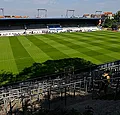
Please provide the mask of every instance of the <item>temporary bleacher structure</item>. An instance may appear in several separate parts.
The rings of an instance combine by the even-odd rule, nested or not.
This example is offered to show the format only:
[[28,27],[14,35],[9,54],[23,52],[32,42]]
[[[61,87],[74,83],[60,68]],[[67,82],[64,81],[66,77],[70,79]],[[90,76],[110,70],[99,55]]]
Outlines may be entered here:
[[[79,73],[75,71],[72,67],[72,69],[65,69],[64,73],[61,74],[62,76],[61,78],[55,77],[57,78],[52,79],[52,75],[47,77],[46,75],[46,80],[39,79],[39,78],[13,84],[10,84],[6,86],[1,87],[0,90],[0,105],[3,109],[5,113],[7,113],[9,109],[10,103],[18,103],[19,107],[21,107],[21,101],[26,101],[24,100],[29,99],[31,104],[35,101],[34,100],[43,100],[48,102],[46,107],[49,109],[51,108],[51,104],[53,104],[56,102],[55,101],[51,103],[52,99],[58,98],[60,99],[58,100],[63,102],[62,98],[64,98],[64,104],[62,103],[63,104],[58,106],[61,107],[66,107],[67,105],[67,96],[72,95],[70,96],[74,97],[78,95],[86,95],[86,96],[92,93],[91,98],[95,99],[94,92],[96,92],[98,89],[98,85],[101,80],[100,81],[100,77],[104,71],[104,70],[109,69],[111,72],[112,73],[111,78],[111,90],[114,95],[113,101],[114,100],[117,98],[117,94],[120,90],[120,82],[119,84],[120,76],[120,60],[117,61],[99,65],[92,68],[86,69],[86,72]],[[59,77],[60,75],[60,74],[58,75]],[[51,79],[48,78],[50,77]],[[67,82],[66,80],[67,77]],[[72,97],[71,100],[73,99]]]

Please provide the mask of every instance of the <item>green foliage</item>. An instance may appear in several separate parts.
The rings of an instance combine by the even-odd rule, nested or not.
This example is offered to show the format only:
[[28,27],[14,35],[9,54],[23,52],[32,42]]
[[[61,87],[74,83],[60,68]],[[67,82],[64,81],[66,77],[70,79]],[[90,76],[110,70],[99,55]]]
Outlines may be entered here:
[[9,72],[1,71],[0,76],[0,85],[2,85],[7,84],[7,83],[16,81],[16,77],[13,73]]
[[113,24],[113,20],[108,18],[105,20],[105,21],[103,26],[106,27],[111,28]]
[[22,75],[26,76],[24,75],[31,76],[28,78],[35,77],[39,77],[43,75],[47,75],[48,73],[48,75],[56,73],[64,72],[64,68],[68,68],[72,66],[72,68],[73,66],[75,70],[77,69],[81,69],[90,67],[94,65],[95,64],[93,64],[90,62],[80,58],[64,58],[66,59],[54,60],[49,60],[41,64],[39,63],[34,63],[31,67],[23,69],[22,73],[21,71],[19,75],[22,76]]
[[120,11],[119,11],[115,14],[114,19],[118,22],[120,22]]
[[75,70],[78,69],[82,71],[84,70],[82,69],[88,68],[94,66],[94,64],[89,61],[83,60],[85,59],[77,58],[64,58],[66,59],[54,60],[49,60],[41,64],[42,63],[34,63],[32,66],[24,68],[19,74],[15,75],[11,74],[13,73],[6,72],[2,72],[0,75],[0,81],[1,85],[7,84],[8,83],[12,83],[18,81],[23,81],[27,79],[34,78],[42,76],[42,77],[46,75],[56,74],[62,72],[64,72],[64,68],[68,68],[73,67]]
[[117,28],[120,22],[120,11],[119,11],[114,15],[114,19],[106,18],[103,24],[103,27],[112,28]]

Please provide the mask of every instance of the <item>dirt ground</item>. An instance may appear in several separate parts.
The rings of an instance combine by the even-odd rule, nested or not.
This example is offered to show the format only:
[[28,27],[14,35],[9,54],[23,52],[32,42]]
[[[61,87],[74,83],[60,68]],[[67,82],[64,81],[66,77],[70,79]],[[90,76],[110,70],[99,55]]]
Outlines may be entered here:
[[120,100],[115,101],[113,100],[95,100],[90,99],[86,100],[82,102],[80,102],[76,104],[66,107],[70,109],[73,108],[74,108],[81,112],[84,112],[85,111],[85,107],[87,107],[88,106],[93,108],[94,115],[120,115]]

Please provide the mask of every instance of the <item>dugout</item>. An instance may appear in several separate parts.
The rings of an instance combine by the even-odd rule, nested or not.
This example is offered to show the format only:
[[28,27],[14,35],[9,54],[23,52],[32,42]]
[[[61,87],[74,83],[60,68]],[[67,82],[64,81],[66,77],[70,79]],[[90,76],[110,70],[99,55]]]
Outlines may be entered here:
[[28,29],[34,29],[43,28],[47,28],[48,25],[55,25],[53,24],[61,25],[63,27],[82,27],[97,26],[99,22],[99,18],[33,18],[21,19],[23,18],[17,19],[7,18],[4,18],[0,19],[0,30],[10,30],[25,29],[25,27]]

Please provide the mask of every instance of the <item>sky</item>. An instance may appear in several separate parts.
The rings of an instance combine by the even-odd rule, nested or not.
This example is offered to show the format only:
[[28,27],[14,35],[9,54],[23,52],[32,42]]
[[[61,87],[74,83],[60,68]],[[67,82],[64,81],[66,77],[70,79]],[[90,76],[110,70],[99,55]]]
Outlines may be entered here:
[[[116,13],[119,9],[120,11],[120,0],[0,0],[0,8],[4,8],[4,15],[19,15],[23,16],[26,15],[32,18],[32,17],[36,17],[38,14],[37,8],[38,9],[47,9],[47,17],[65,17],[66,13],[67,10],[75,10],[74,15],[77,16],[83,16],[83,14],[89,13],[91,14],[96,12],[94,11],[101,11],[103,12],[110,11],[114,13]],[[42,17],[44,17],[44,11],[40,11],[39,14]],[[72,14],[72,12],[70,11],[68,14],[68,16],[71,16]],[[2,15],[2,12],[0,12],[0,15]]]

